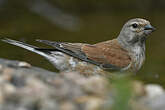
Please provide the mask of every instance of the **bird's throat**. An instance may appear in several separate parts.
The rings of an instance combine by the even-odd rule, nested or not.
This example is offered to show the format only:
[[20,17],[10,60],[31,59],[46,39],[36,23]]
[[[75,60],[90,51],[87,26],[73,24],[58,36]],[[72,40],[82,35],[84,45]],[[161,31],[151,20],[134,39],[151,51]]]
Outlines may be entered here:
[[119,38],[117,39],[120,45],[129,52],[130,56],[132,60],[131,68],[136,72],[137,71],[140,69],[145,59],[145,44],[146,38],[142,38],[137,40],[137,39],[133,42],[124,41],[124,40]]

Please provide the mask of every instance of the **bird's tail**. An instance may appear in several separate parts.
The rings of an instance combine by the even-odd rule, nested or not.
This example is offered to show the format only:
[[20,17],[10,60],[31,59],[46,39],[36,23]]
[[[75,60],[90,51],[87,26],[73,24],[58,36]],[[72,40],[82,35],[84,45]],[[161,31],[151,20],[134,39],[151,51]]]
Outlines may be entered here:
[[40,48],[35,46],[31,45],[18,41],[6,38],[1,38],[2,41],[16,46],[23,48],[38,54],[47,58],[51,57],[50,56],[47,52],[40,51]]

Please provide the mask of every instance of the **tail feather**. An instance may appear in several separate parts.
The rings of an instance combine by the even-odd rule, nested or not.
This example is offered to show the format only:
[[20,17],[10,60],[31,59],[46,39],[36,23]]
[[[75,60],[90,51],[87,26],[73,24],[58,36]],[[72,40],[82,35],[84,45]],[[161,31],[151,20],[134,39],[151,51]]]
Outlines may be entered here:
[[44,57],[58,69],[61,71],[68,69],[67,62],[67,60],[65,60],[65,54],[61,53],[59,50],[55,49],[45,49],[41,48],[31,45],[21,42],[14,40],[13,40],[6,38],[2,38],[4,39],[0,39],[1,40],[4,42],[20,47],[28,50],[38,54]]
[[18,41],[6,38],[5,38],[0,39],[4,42],[17,46],[28,50],[38,54],[47,58],[50,58],[50,55],[47,53],[39,50],[39,47],[38,47],[31,45]]
[[24,48],[25,47],[38,48],[38,47],[31,45],[18,41],[7,38],[2,38],[1,40],[4,42],[18,46]]

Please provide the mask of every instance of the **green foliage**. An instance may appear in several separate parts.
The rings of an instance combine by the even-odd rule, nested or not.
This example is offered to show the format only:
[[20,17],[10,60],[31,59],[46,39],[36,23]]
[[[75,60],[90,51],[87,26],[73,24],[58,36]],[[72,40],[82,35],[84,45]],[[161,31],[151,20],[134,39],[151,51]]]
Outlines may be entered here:
[[121,77],[113,81],[113,88],[115,88],[115,92],[114,101],[113,109],[111,110],[130,110],[129,106],[129,102],[132,95],[131,84],[131,80],[129,78],[125,77]]

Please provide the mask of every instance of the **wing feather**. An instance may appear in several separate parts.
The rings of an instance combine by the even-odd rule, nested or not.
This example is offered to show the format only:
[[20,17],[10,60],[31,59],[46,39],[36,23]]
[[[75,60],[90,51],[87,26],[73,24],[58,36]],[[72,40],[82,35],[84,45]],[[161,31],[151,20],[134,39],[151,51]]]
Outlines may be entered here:
[[117,70],[122,68],[128,66],[131,60],[129,54],[128,56],[128,52],[122,48],[121,47],[117,41],[118,40],[114,40],[98,43],[93,45],[81,43],[74,43],[58,42],[54,42],[46,40],[36,40],[38,41],[45,44],[50,45],[56,48],[56,49],[69,55],[77,58],[84,61],[100,66],[104,68],[104,69],[108,69]]

